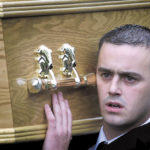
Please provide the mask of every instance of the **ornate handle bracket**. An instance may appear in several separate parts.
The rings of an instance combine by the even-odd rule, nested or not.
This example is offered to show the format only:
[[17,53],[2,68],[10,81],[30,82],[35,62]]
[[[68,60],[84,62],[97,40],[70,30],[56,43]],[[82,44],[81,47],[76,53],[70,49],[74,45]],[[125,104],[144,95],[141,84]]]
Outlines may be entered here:
[[42,87],[43,85],[42,80],[50,80],[51,82],[51,87],[55,88],[57,87],[57,83],[53,72],[52,69],[53,68],[52,61],[52,55],[51,57],[52,50],[43,45],[42,44],[39,48],[34,51],[36,55],[36,58],[35,59],[37,63],[38,69],[37,68],[38,77],[40,78],[35,78],[29,81],[28,82],[28,90],[32,93],[37,93],[44,87]]
[[37,59],[39,65],[39,69],[38,71],[39,77],[46,79],[51,79],[52,86],[55,87],[57,86],[57,84],[54,74],[52,70],[53,67],[52,62],[52,55],[51,57],[52,50],[43,45],[39,47],[35,52],[37,55],[38,56]]
[[62,54],[58,57],[61,59],[62,59],[64,67],[62,68],[59,69],[63,72],[63,74],[66,76],[75,76],[75,81],[77,85],[80,85],[80,79],[77,71],[76,68],[75,52],[75,48],[70,45],[66,43],[67,44],[63,44],[61,48],[59,50]]

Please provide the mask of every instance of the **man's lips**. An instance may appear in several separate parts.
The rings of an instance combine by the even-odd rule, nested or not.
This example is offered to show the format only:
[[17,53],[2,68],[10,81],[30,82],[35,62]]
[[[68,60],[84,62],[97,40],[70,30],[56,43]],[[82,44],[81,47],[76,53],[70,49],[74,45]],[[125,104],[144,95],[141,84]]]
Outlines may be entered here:
[[121,103],[117,102],[115,102],[109,101],[111,102],[107,102],[105,106],[106,106],[106,110],[109,112],[115,113],[119,113],[124,107]]
[[110,107],[119,108],[123,108],[123,105],[118,102],[114,102],[110,101],[111,102],[107,102],[106,105],[106,106]]

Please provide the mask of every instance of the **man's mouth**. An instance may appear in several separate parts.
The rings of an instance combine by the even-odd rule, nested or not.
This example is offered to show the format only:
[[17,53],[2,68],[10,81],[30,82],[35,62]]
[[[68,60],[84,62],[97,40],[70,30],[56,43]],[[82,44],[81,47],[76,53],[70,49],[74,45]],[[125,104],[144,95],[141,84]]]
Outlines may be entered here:
[[109,102],[107,103],[106,104],[106,110],[110,112],[116,112],[120,111],[123,107],[123,105],[117,102]]
[[110,107],[122,108],[121,107],[121,105],[119,104],[115,104],[111,103],[107,105]]

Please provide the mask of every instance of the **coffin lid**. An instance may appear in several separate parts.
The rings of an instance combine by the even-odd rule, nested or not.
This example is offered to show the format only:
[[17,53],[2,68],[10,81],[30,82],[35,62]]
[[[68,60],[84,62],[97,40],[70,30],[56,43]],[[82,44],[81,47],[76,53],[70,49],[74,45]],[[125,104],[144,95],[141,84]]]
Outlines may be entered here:
[[100,0],[102,1],[96,0],[27,0],[23,1],[19,0],[0,0],[0,18],[15,17],[29,16],[50,15],[62,14],[75,13],[103,11],[115,10],[141,8],[146,8],[150,7],[150,0]]

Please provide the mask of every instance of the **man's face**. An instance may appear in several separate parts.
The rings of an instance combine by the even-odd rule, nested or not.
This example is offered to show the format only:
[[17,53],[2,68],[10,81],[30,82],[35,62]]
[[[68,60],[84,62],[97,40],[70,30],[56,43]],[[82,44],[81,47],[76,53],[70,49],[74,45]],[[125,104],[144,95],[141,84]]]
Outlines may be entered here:
[[120,45],[116,45],[108,43],[104,43],[100,51],[98,60],[97,69],[97,84],[99,99],[101,113],[104,118],[104,123],[110,126],[117,127],[123,127],[123,128],[142,124],[150,115],[150,50],[143,47],[138,46]]

